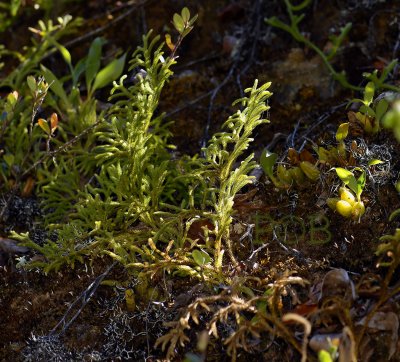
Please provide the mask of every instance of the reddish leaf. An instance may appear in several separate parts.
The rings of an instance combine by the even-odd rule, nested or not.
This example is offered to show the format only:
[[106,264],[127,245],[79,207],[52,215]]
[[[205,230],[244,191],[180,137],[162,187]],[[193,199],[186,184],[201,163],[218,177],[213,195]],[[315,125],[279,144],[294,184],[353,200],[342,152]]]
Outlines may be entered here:
[[35,181],[32,177],[28,177],[28,178],[25,183],[24,187],[22,191],[22,195],[23,197],[27,197],[31,196],[33,189],[35,185]]
[[299,161],[299,155],[295,149],[291,148],[289,148],[288,152],[288,156],[289,162],[293,165],[298,165]]
[[41,117],[38,121],[38,125],[42,128],[42,131],[43,129],[45,133],[49,135],[51,133],[50,130],[49,126],[46,120],[42,118]]
[[52,133],[57,129],[58,125],[58,115],[55,113],[54,112],[51,116],[50,120],[51,124],[51,133]]
[[172,51],[175,49],[175,44],[173,44],[171,38],[170,34],[165,34],[165,37],[166,43],[169,49]]

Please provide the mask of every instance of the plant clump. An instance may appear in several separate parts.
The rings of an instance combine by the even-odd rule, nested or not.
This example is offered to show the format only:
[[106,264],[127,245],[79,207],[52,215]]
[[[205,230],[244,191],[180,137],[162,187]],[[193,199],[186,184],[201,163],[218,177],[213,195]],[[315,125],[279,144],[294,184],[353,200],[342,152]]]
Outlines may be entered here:
[[[271,16],[266,23],[285,31],[319,55],[335,80],[352,91],[363,91],[363,97],[350,100],[346,121],[341,114],[336,127],[311,144],[307,136],[300,147],[287,139],[284,151],[275,145],[264,148],[258,161],[265,175],[254,177],[260,168],[252,153],[255,135],[265,126],[269,130],[269,101],[273,84],[256,80],[242,89],[220,129],[208,138],[208,123],[199,153],[187,155],[173,143],[173,124],[164,112],[163,103],[183,43],[194,28],[197,18],[186,7],[174,15],[164,39],[151,30],[141,37],[141,44],[130,54],[113,48],[111,59],[106,56],[106,38],[94,36],[81,60],[65,44],[64,39],[78,30],[83,20],[67,16],[38,23],[31,46],[17,53],[18,66],[0,81],[6,95],[0,98],[0,225],[6,225],[0,238],[0,260],[18,274],[22,269],[29,277],[74,278],[81,291],[70,288],[66,294],[75,299],[48,335],[33,331],[21,354],[27,360],[148,359],[204,361],[215,353],[228,356],[234,361],[249,355],[267,359],[271,350],[289,346],[286,358],[327,361],[344,360],[357,361],[375,328],[394,333],[387,355],[393,357],[397,343],[398,318],[393,310],[400,288],[395,278],[400,261],[399,230],[388,232],[400,213],[399,209],[385,222],[375,223],[381,236],[376,253],[382,273],[371,276],[364,271],[371,265],[364,260],[350,271],[332,266],[332,255],[341,255],[340,263],[350,268],[352,260],[346,259],[346,248],[362,249],[349,239],[357,232],[368,238],[368,222],[385,213],[379,199],[379,188],[392,191],[395,175],[390,164],[398,154],[378,143],[391,129],[397,139],[400,109],[397,96],[376,92],[397,89],[385,82],[397,61],[392,62],[381,72],[365,73],[366,87],[352,86],[343,72],[336,71],[332,63],[352,26],[348,23],[331,40],[332,48],[325,53],[298,29],[305,15],[295,15],[310,6],[311,0],[296,5],[284,0],[290,24]],[[101,336],[93,350],[66,344],[67,330],[82,339]],[[44,301],[57,297],[45,292],[28,303],[37,311],[48,306]],[[54,70],[47,60],[53,53],[64,66]],[[93,310],[100,310],[101,328],[91,324]],[[7,8],[14,20],[19,8],[17,2]],[[331,224],[339,231],[334,234],[329,228]],[[83,292],[82,284],[91,279]],[[388,318],[392,323],[379,323]]]

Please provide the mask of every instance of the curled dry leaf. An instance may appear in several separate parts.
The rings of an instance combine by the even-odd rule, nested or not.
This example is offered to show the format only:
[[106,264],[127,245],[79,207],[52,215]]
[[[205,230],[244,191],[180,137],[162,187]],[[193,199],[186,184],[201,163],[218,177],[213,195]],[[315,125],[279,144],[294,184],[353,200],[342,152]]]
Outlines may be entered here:
[[282,319],[283,322],[292,321],[303,325],[304,327],[304,333],[302,347],[302,357],[301,362],[306,362],[307,360],[307,346],[308,336],[310,335],[312,327],[311,328],[311,323],[305,318],[295,313],[288,313],[283,316]]
[[[391,359],[395,353],[398,340],[399,319],[396,313],[392,312],[376,312],[373,316],[368,322],[368,328],[377,330],[382,331],[391,331],[391,340],[389,352],[389,359]],[[359,321],[356,325],[361,325],[365,326],[367,322],[365,317]]]
[[327,298],[336,297],[342,298],[345,301],[351,301],[356,299],[356,294],[354,285],[347,272],[343,269],[333,269],[326,274],[323,280],[319,301],[321,302],[327,299]]
[[353,333],[352,332],[349,327],[345,326],[343,329],[342,336],[340,340],[340,344],[338,349],[339,353],[339,362],[357,362],[356,354],[355,349],[356,349],[356,345]]

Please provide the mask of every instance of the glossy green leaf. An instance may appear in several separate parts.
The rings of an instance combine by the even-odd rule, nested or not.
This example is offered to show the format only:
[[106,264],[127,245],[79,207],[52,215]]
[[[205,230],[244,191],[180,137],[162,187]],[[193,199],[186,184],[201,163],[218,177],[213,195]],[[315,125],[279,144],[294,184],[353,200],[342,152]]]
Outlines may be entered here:
[[344,183],[349,186],[350,189],[357,195],[358,187],[357,181],[352,172],[347,170],[343,168],[337,167],[335,170],[338,176],[343,182]]
[[92,92],[96,90],[104,87],[120,77],[123,71],[125,63],[126,54],[125,54],[119,58],[112,61],[99,72],[95,78],[94,83],[92,88]]
[[384,163],[384,161],[377,159],[373,159],[368,162],[368,166],[371,166]]
[[278,155],[274,153],[269,152],[267,149],[264,149],[261,155],[260,162],[260,164],[264,171],[270,178],[273,177],[273,168],[276,162]]
[[397,65],[398,61],[397,59],[393,59],[386,67],[385,66],[383,70],[381,73],[380,79],[381,83],[384,83],[388,76],[392,71],[396,65]]
[[198,14],[197,14],[193,16],[189,21],[188,25],[189,25],[191,28],[197,19],[198,17]]
[[7,98],[7,102],[13,107],[14,107],[17,101],[18,97],[18,93],[16,92],[12,92],[8,94]]
[[176,29],[179,33],[181,33],[183,32],[185,28],[185,24],[182,18],[179,14],[175,13],[173,17],[173,24]]
[[90,86],[94,79],[100,68],[101,60],[102,47],[105,42],[102,38],[98,37],[92,43],[90,47],[89,52],[85,64],[86,71],[85,72],[86,83],[87,89],[90,89]]
[[69,106],[70,104],[69,100],[61,82],[58,79],[51,70],[42,65],[41,64],[41,69],[44,77],[46,81],[50,86],[50,89],[63,101],[65,105]]
[[182,37],[184,37],[188,35],[191,31],[193,28],[194,27],[187,27],[181,34]]
[[67,48],[61,44],[56,41],[55,39],[51,38],[50,37],[49,42],[56,47],[62,56],[64,60],[68,65],[71,71],[72,71],[72,60],[71,55]]
[[361,173],[361,174],[357,180],[357,190],[356,194],[358,199],[360,198],[362,192],[365,187],[366,179],[366,174],[364,170]]
[[67,48],[62,45],[58,43],[56,43],[56,46],[57,48],[60,52],[62,56],[66,63],[70,66],[72,65],[72,61],[70,52],[67,49]]
[[336,133],[336,140],[339,142],[343,141],[347,136],[348,134],[349,127],[349,123],[342,123],[338,128],[337,132]]
[[85,71],[86,67],[86,58],[82,58],[75,66],[72,73],[72,77],[73,87],[76,87],[78,83],[78,81],[82,73]]
[[28,76],[27,78],[27,82],[28,86],[32,92],[35,92],[37,88],[36,79],[32,76]]
[[211,258],[207,253],[201,250],[195,250],[192,252],[192,256],[195,262],[200,266],[202,266],[210,263],[212,259]]
[[186,7],[184,7],[181,12],[181,16],[184,22],[187,23],[188,23],[188,22],[190,18],[190,12],[188,8]]
[[375,86],[373,82],[368,82],[365,88],[364,93],[364,104],[368,105],[372,103],[374,94],[375,92]]
[[370,117],[375,117],[375,112],[372,108],[368,106],[363,104],[363,105],[360,106],[359,111],[360,112],[363,114],[368,115]]

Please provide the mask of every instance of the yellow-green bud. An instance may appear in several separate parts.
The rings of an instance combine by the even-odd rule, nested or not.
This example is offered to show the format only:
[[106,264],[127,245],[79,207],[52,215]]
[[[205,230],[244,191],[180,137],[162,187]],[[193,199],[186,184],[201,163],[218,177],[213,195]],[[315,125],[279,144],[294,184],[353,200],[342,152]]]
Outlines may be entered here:
[[357,202],[356,201],[352,207],[352,218],[355,220],[359,219],[365,212],[365,207],[363,202],[361,201]]
[[352,192],[344,187],[341,187],[339,190],[340,198],[345,201],[346,201],[352,205],[354,205],[355,201],[355,197]]
[[352,216],[352,205],[348,202],[344,200],[339,200],[336,205],[336,209],[339,213],[340,214],[345,217],[348,218],[351,216]]

